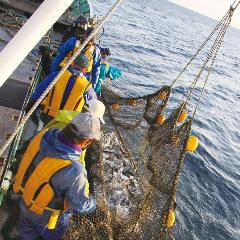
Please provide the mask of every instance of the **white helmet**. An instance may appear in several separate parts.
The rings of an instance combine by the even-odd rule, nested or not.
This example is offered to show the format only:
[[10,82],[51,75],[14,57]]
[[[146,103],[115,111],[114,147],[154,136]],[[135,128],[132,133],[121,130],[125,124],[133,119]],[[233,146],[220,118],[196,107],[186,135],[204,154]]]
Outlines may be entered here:
[[105,105],[100,101],[96,99],[92,99],[87,102],[88,106],[88,107],[85,106],[86,109],[93,115],[99,118],[102,123],[104,124],[106,122],[103,120],[103,116],[105,111]]

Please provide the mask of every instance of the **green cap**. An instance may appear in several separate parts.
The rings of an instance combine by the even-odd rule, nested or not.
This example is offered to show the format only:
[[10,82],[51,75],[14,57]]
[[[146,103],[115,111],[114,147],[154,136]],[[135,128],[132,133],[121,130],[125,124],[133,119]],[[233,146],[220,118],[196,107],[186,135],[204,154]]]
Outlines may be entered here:
[[86,56],[82,54],[80,55],[78,55],[75,60],[74,62],[80,67],[87,68],[89,67],[90,61],[87,56]]

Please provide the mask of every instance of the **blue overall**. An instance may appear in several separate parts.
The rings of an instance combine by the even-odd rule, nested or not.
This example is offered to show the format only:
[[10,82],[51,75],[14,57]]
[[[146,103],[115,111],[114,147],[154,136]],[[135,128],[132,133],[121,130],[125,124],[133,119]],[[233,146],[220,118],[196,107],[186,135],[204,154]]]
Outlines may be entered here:
[[101,95],[102,87],[102,85],[103,81],[107,78],[111,78],[109,79],[114,80],[120,77],[121,77],[122,74],[120,70],[114,67],[110,66],[108,67],[105,63],[101,64],[100,71],[99,79],[96,86],[95,91],[98,95]]

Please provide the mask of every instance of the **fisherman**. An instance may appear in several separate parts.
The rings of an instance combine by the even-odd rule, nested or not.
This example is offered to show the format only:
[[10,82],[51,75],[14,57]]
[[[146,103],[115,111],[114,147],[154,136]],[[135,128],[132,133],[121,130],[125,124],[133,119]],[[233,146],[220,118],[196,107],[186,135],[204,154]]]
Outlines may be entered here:
[[49,47],[45,46],[40,45],[42,46],[39,47],[39,51],[41,54],[41,58],[43,73],[44,71],[45,76],[49,74],[50,72],[51,64],[55,56],[55,51]]
[[96,207],[96,202],[94,198],[89,196],[87,175],[84,166],[80,163],[79,159],[82,152],[94,139],[100,140],[100,119],[88,112],[85,113],[79,113],[63,130],[57,129],[44,130],[34,137],[30,143],[23,157],[17,172],[13,187],[14,193],[21,193],[20,206],[21,211],[20,218],[20,232],[22,240],[36,240],[40,237],[46,240],[61,240],[72,212],[76,211],[80,213],[90,213],[94,211]]
[[[8,191],[6,204],[8,209],[9,209],[10,213],[6,221],[2,227],[2,232],[4,239],[10,239],[13,232],[18,232],[14,229],[18,224],[19,219],[19,215],[18,198],[11,192],[13,191]],[[75,111],[59,110],[55,118],[43,129],[48,130],[52,128],[63,129],[80,113]],[[95,165],[99,158],[92,157],[91,149],[90,151],[85,148],[81,153],[79,161],[85,168],[87,172],[87,176],[89,184],[89,192],[93,194],[93,180],[91,172],[91,168],[94,163]],[[93,99],[88,102],[88,106],[84,108],[87,111],[98,118],[104,124],[103,116],[105,111],[105,106],[100,100]],[[18,161],[11,165],[11,171],[16,174],[19,164],[24,152],[26,151],[27,145],[25,149],[21,149],[21,155],[19,151],[17,157]],[[90,144],[90,148],[95,148],[97,144]]]
[[81,14],[68,28],[67,30],[64,34],[62,38],[62,43],[63,43],[73,36],[76,36],[78,40],[82,43],[83,41],[83,37],[88,27],[88,21],[87,17]]
[[109,65],[108,60],[108,59],[111,54],[110,49],[108,48],[102,48],[100,49],[101,57],[101,62],[99,79],[96,86],[95,91],[98,95],[99,96],[101,96],[102,86],[103,81],[107,78],[114,80],[120,77],[121,77],[121,72],[120,70]]
[[81,42],[82,44],[83,40],[83,36],[88,27],[92,27],[94,28],[97,22],[97,16],[91,17],[86,17],[86,16],[81,14],[68,28],[64,35],[63,34],[62,43],[63,43],[73,36],[76,36]]
[[[76,36],[74,36],[70,38],[65,42],[63,44],[60,48],[55,59],[54,59],[52,63],[50,72],[55,72],[60,70],[68,61],[72,56],[74,52],[76,52],[81,45],[90,34],[92,33],[93,29],[92,27],[88,27],[84,33],[82,38],[80,39]],[[97,83],[99,78],[100,68],[101,59],[100,50],[99,46],[96,44],[96,40],[94,36],[88,43],[82,51],[82,55],[83,54],[89,58],[90,64],[85,75],[90,82],[91,82],[94,89],[95,89]]]
[[[50,90],[45,99],[42,103],[43,113],[41,116],[41,120],[44,124],[44,126],[52,120],[56,115],[59,110],[65,110],[81,112],[82,108],[86,102],[92,99],[96,99],[97,97],[92,87],[92,84],[88,81],[84,75],[86,73],[90,63],[89,59],[85,55],[81,55],[77,56],[70,70],[66,70],[51,90]],[[58,71],[50,74],[42,81],[38,85],[32,96],[31,101],[28,107],[29,109],[39,98],[57,75]]]

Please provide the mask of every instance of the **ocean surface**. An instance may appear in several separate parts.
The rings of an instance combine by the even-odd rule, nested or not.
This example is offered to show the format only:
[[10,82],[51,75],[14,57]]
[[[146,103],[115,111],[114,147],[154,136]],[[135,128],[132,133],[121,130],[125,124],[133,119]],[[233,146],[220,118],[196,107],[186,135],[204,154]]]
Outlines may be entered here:
[[[193,134],[199,137],[200,144],[195,154],[187,154],[184,168],[178,190],[176,215],[177,219],[175,227],[176,239],[180,240],[193,239],[240,240],[240,121],[240,30],[230,28],[227,33],[223,44],[214,66],[202,100],[193,123]],[[164,0],[125,0],[119,8],[105,25],[105,34],[101,38],[101,46],[110,47],[112,54],[110,63],[123,71],[123,77],[115,82],[128,94],[134,96],[138,96],[154,92],[162,86],[171,84],[172,82],[187,63],[198,48],[215,26],[217,22],[207,17],[186,9]],[[206,51],[196,60],[192,66],[174,86],[169,106],[173,108],[177,106],[203,62],[203,57]],[[93,6],[95,15],[104,15],[115,0],[93,0]],[[202,80],[195,90],[188,109],[190,115],[196,103],[196,98],[203,82]]]

